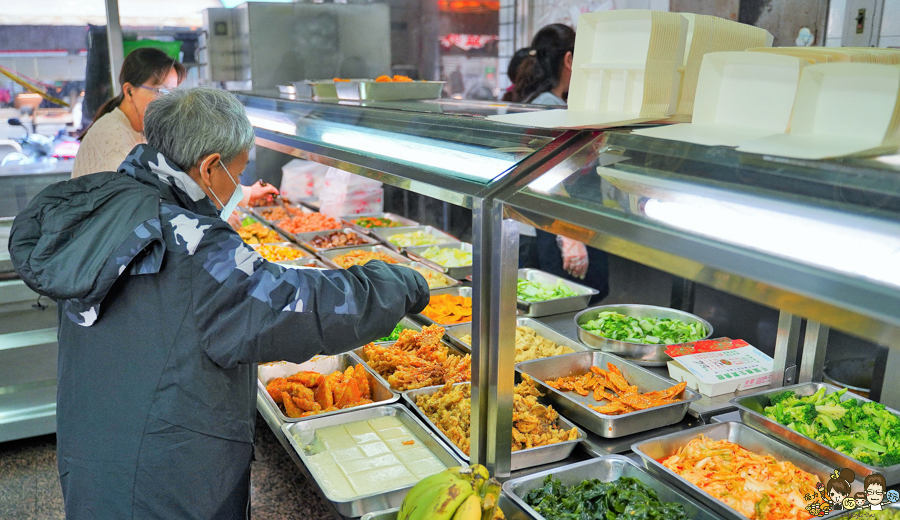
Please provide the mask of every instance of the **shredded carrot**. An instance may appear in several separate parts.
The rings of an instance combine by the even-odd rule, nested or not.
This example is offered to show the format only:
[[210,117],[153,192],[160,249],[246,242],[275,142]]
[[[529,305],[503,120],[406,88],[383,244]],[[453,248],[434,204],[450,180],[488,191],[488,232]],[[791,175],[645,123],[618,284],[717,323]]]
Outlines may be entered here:
[[421,313],[436,322],[443,325],[463,323],[471,321],[472,317],[472,298],[452,295],[435,295],[430,298],[430,303]]

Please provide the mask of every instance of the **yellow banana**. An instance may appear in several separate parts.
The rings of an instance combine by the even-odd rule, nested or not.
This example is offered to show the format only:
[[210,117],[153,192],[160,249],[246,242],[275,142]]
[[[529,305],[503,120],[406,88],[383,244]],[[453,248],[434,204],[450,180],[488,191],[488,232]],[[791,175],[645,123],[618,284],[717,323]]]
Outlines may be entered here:
[[483,485],[490,477],[490,475],[486,467],[480,464],[475,464],[470,466],[473,473],[473,486],[478,492]]
[[[404,500],[398,513],[398,520],[409,520],[412,516],[413,511],[427,506],[433,501],[436,496],[435,492],[429,492],[435,489],[442,490],[459,479],[456,475],[445,470],[445,471],[431,475],[423,479],[411,488]],[[427,500],[423,499],[427,495]]]
[[482,511],[481,520],[492,520],[499,509],[499,498],[501,490],[501,483],[492,477],[484,483],[479,491],[482,497]]
[[476,493],[470,481],[458,477],[457,480],[444,489],[426,508],[416,508],[416,510],[410,518],[410,520],[450,520],[457,509],[468,497]]
[[474,477],[474,473],[472,468],[464,466],[460,466],[448,468],[443,472],[445,473],[457,476],[457,477],[472,481]]
[[472,493],[457,509],[453,515],[451,520],[480,520],[482,515],[481,502],[480,496],[476,493]]

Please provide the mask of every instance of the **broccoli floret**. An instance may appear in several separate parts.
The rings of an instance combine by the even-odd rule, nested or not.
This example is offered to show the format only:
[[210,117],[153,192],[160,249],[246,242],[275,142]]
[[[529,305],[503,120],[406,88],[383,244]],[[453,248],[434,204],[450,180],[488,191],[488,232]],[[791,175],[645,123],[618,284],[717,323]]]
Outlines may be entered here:
[[875,464],[875,456],[870,452],[858,447],[854,447],[850,454],[851,457],[863,463],[868,464]]
[[880,453],[883,453],[887,451],[886,447],[873,441],[866,439],[856,438],[851,442],[856,446],[862,448],[868,451],[872,451]]
[[858,403],[859,402],[855,399],[847,399],[849,400],[841,401],[839,405],[848,410],[857,407]]
[[847,413],[846,409],[838,405],[816,405],[815,409],[819,416],[824,415],[833,420],[840,420]]
[[883,467],[887,467],[895,465],[900,464],[900,450],[896,449],[893,449],[881,455],[878,465]]
[[817,433],[816,428],[814,424],[798,423],[793,423],[793,422],[787,425],[789,428],[801,434],[811,438],[815,438]]
[[[830,432],[834,432],[838,429],[835,423],[829,415],[821,414],[816,417],[815,421],[823,426]],[[816,407],[817,409],[820,407]]]
[[770,403],[773,405],[777,405],[777,404],[789,399],[793,400],[797,400],[795,392],[791,391],[786,391],[774,395],[769,397]]
[[830,394],[826,395],[820,399],[816,404],[819,405],[839,405],[841,401],[841,397],[848,391],[845,387],[837,392]]
[[813,395],[803,398],[803,402],[814,404],[821,404],[821,402],[825,396],[826,388],[822,387],[816,392]]
[[817,415],[816,407],[811,404],[807,404],[797,404],[784,410],[784,414],[789,418],[791,422],[812,423],[815,419]]

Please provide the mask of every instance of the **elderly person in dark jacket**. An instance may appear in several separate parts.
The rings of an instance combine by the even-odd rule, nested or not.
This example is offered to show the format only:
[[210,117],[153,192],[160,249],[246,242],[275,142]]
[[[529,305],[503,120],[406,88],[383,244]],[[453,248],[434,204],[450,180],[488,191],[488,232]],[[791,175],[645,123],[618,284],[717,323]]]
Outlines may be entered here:
[[386,335],[407,312],[418,312],[427,305],[429,292],[425,280],[413,270],[376,261],[346,270],[325,271],[288,269],[268,262],[247,246],[225,221],[239,195],[238,181],[255,138],[242,105],[226,91],[200,88],[174,92],[150,104],[145,119],[146,144],[136,146],[117,172],[100,173],[49,186],[14,221],[9,250],[18,273],[32,289],[59,301],[58,465],[68,519],[235,519],[247,517],[256,399],[255,363],[277,360],[303,362],[315,355],[339,353]]

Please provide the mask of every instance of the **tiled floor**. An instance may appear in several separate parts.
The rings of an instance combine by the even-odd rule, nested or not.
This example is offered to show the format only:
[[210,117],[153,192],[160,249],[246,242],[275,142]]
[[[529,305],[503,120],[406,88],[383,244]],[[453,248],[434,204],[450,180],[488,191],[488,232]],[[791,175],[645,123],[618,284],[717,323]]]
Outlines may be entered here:
[[[63,505],[56,464],[56,443],[54,434],[30,439],[0,443],[0,520],[64,520]],[[258,416],[256,436],[256,460],[253,464],[251,475],[252,520],[307,520],[331,518],[322,500],[311,488],[262,419]]]

